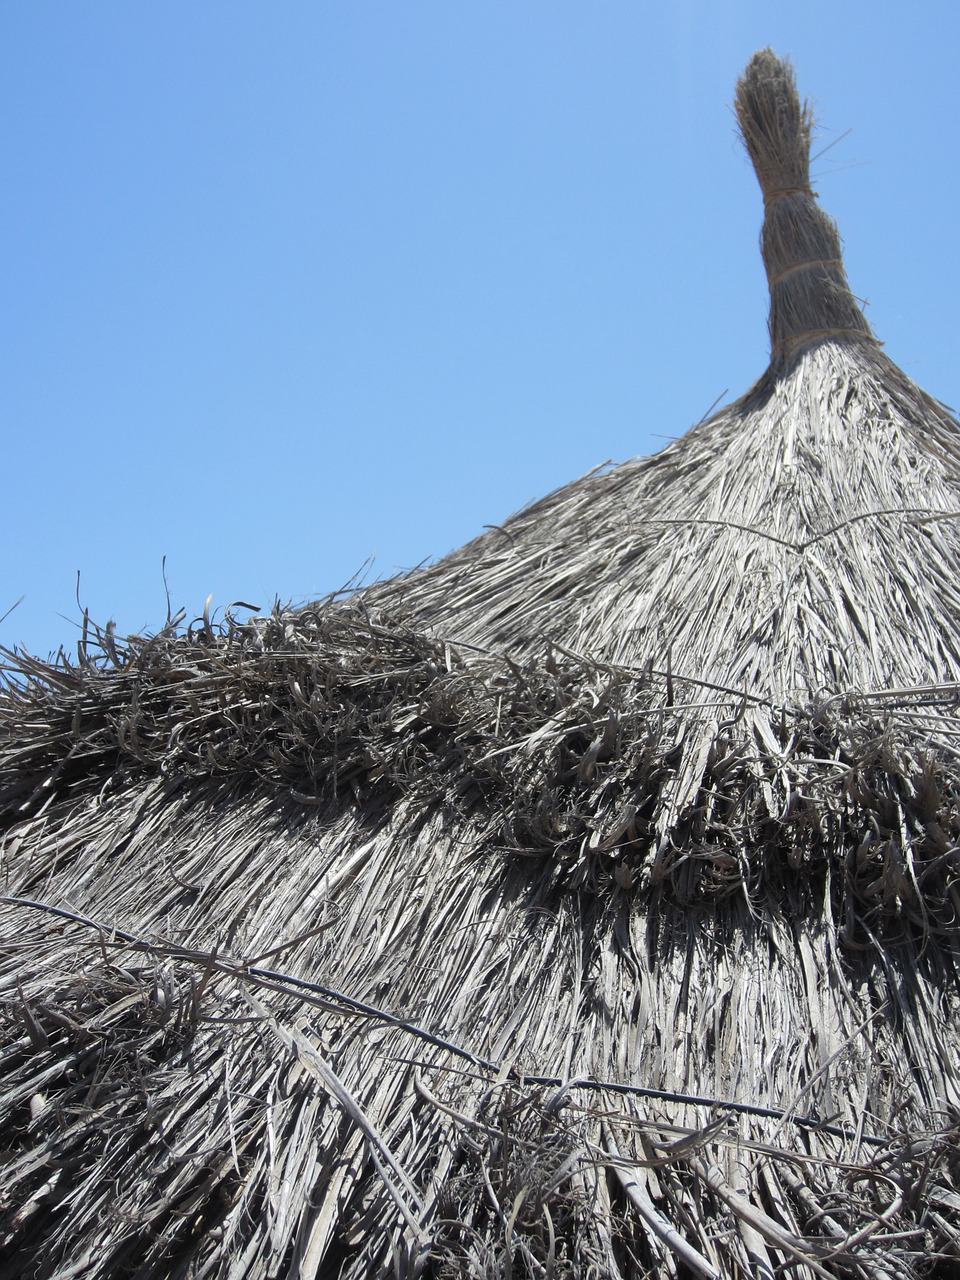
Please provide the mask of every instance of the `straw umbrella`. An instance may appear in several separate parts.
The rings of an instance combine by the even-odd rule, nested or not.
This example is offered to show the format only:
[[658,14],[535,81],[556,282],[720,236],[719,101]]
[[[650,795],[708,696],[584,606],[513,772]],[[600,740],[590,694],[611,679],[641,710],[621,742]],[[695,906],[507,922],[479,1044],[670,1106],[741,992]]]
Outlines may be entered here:
[[1,1277],[638,1276],[952,1276],[960,1258],[958,939],[960,815],[960,438],[956,422],[884,357],[846,284],[836,231],[808,187],[810,120],[787,66],[768,51],[755,55],[737,89],[737,113],[765,198],[763,252],[771,287],[771,367],[744,397],[661,452],[576,481],[431,567],[344,600],[215,628],[208,619],[123,643],[89,627],[76,662],[12,657],[0,717],[0,797],[4,827]]

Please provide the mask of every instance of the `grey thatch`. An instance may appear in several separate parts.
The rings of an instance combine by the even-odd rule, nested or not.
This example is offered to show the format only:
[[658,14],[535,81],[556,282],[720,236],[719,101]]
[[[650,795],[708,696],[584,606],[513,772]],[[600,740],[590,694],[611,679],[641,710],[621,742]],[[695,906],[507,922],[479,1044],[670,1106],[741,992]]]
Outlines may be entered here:
[[786,64],[758,53],[736,91],[741,126],[765,193],[764,255],[770,275],[772,366],[746,396],[660,453],[579,480],[433,566],[354,596],[248,623],[198,624],[124,642],[90,628],[75,661],[9,656],[0,716],[0,807],[3,829],[0,1277],[545,1277],[950,1276],[960,1269],[960,588],[960,436],[956,422],[882,355],[846,285],[836,233],[808,190],[809,121]]

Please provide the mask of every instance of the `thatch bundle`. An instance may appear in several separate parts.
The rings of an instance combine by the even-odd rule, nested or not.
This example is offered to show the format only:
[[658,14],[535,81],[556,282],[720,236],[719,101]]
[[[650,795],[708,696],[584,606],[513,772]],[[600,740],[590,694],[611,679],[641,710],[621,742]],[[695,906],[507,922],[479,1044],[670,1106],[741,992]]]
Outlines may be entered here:
[[3,829],[0,1277],[574,1277],[951,1276],[960,1268],[960,709],[960,436],[956,422],[882,356],[846,286],[835,231],[808,191],[809,122],[784,63],[757,54],[737,89],[738,114],[766,196],[764,251],[771,278],[773,364],[747,396],[661,453],[579,480],[433,566],[342,602],[124,642],[92,629],[74,662],[11,657],[0,713],[0,801]]

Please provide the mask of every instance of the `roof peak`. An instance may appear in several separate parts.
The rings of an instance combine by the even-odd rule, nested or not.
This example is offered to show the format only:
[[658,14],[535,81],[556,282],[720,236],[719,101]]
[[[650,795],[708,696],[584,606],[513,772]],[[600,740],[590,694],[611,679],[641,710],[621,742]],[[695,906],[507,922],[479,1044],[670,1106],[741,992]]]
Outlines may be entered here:
[[769,325],[772,358],[775,363],[792,354],[798,347],[822,338],[876,340],[847,282],[836,223],[818,206],[809,176],[811,135],[814,121],[809,102],[801,103],[792,66],[768,48],[755,53],[736,86],[735,106],[742,136],[763,193],[765,210],[761,247],[771,298]]

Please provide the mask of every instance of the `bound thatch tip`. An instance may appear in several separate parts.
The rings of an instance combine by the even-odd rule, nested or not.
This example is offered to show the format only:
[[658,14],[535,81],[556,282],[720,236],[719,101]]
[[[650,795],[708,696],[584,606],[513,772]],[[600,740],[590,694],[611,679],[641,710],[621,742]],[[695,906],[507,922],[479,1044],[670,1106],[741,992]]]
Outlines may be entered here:
[[790,63],[777,57],[770,48],[755,53],[737,84],[735,102],[742,138],[755,168],[766,204],[780,196],[798,193],[813,195],[809,183],[809,158],[813,119],[809,104],[800,101],[793,69]]
[[765,214],[761,245],[771,295],[770,330],[773,361],[793,353],[798,347],[822,338],[872,340],[871,330],[847,284],[836,225],[817,205],[810,183],[809,168],[813,115],[808,103],[801,103],[792,66],[768,48],[754,54],[736,87],[735,104],[742,137],[763,191]]

